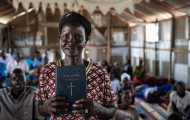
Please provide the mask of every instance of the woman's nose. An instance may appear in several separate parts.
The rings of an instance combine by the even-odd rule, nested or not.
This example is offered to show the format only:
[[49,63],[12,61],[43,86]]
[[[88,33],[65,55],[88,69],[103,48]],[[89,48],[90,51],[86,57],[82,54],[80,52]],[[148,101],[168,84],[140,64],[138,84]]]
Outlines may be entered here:
[[74,35],[70,35],[69,40],[70,45],[71,44],[74,44],[78,41],[76,40]]

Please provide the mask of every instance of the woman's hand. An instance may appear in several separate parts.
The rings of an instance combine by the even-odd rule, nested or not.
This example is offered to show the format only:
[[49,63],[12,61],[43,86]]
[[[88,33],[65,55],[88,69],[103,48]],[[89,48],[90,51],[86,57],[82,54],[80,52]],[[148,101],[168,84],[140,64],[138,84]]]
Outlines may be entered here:
[[82,116],[86,118],[88,118],[94,115],[94,103],[92,99],[86,98],[82,98],[84,99],[77,100],[73,105],[73,113],[77,115],[78,116]]
[[43,103],[43,107],[42,107],[44,112],[49,114],[51,115],[62,114],[68,111],[68,109],[69,103],[68,103],[66,98],[65,97],[61,97],[55,96],[47,100]]

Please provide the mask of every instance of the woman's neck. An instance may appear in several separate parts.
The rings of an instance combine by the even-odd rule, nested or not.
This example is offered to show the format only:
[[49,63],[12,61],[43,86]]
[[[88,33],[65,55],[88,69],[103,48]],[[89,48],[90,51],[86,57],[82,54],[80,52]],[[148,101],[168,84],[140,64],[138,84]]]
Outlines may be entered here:
[[83,63],[83,59],[80,57],[71,57],[65,56],[64,63],[64,65],[68,66],[71,65],[82,65]]

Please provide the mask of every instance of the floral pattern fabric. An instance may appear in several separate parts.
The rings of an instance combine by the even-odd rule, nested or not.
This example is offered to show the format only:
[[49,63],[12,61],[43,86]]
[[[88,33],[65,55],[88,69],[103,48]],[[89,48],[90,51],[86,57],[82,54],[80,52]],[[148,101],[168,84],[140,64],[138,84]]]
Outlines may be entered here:
[[[89,65],[91,63],[91,64],[90,68],[88,65],[87,81],[87,98],[91,98],[92,99],[98,103],[107,106],[112,106],[114,103],[116,99],[116,96],[112,90],[110,80],[106,70],[101,66],[98,65],[98,64],[90,62],[86,61]],[[42,102],[42,103],[46,100],[54,96],[55,96],[55,70],[57,65],[56,62],[52,62],[42,67],[39,78],[39,87],[36,92],[36,97],[37,101]],[[75,114],[73,115],[63,115],[55,116],[51,115],[51,120],[83,120],[86,118],[77,116]],[[88,119],[93,120],[99,120],[98,116],[96,115],[93,116]]]

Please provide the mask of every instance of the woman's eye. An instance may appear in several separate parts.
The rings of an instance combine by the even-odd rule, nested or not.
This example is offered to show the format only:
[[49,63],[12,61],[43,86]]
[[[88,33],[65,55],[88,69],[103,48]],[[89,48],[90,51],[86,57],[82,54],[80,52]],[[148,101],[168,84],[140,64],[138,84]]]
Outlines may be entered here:
[[74,37],[76,38],[75,39],[79,40],[80,41],[84,40],[83,39],[83,37],[78,35]]
[[60,38],[63,39],[69,39],[70,35],[68,34],[64,34],[66,35],[61,35]]
[[75,39],[76,42],[81,43],[83,40],[83,36],[79,35],[73,35],[73,36],[70,34],[66,34],[61,36],[60,37],[60,38],[63,42],[73,39],[71,38]]
[[69,33],[68,35],[67,33],[65,36],[66,39],[69,39],[70,37]]

